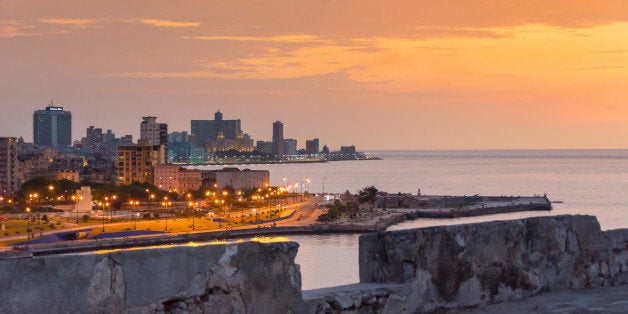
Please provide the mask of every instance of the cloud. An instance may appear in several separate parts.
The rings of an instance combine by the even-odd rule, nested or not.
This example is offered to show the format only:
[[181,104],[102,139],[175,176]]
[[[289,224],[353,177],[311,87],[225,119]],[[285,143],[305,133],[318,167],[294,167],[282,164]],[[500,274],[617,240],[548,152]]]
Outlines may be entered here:
[[41,19],[40,21],[41,23],[50,24],[64,25],[73,26],[84,26],[95,23],[95,21],[90,19],[59,18],[49,18],[45,19]]
[[0,23],[0,37],[13,37],[33,35],[26,30],[33,28],[32,27],[16,21],[5,21]]
[[202,23],[194,22],[180,22],[167,20],[151,19],[143,19],[141,22],[144,24],[146,24],[159,27],[172,27],[176,28],[181,27],[197,27],[201,26]]
[[156,79],[171,78],[203,78],[214,77],[218,76],[213,72],[209,71],[191,71],[189,72],[129,72],[108,74],[104,77],[119,77],[142,78]]
[[183,38],[186,39],[202,40],[211,41],[225,41],[248,42],[271,42],[294,43],[323,43],[331,41],[324,40],[316,36],[308,35],[281,35],[279,36],[262,37],[246,36],[207,36],[185,37]]
[[465,27],[432,26],[420,26],[416,28],[417,32],[413,34],[419,38],[445,38],[449,37],[460,38],[501,38],[510,36],[499,29]]

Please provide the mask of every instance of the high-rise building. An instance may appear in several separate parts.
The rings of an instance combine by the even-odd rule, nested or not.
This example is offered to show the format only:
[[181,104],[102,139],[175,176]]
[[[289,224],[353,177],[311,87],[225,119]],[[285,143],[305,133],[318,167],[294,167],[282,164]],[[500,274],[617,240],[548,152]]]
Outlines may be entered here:
[[257,141],[256,148],[256,150],[272,155],[273,153],[273,147],[272,142],[268,141]]
[[103,134],[103,142],[106,143],[111,143],[115,141],[116,140],[115,133],[112,132],[112,130],[108,129],[106,133]]
[[143,120],[140,124],[140,140],[148,140],[148,145],[163,145],[165,150],[166,158],[165,157],[166,162],[169,160],[167,156],[168,150],[167,146],[168,144],[168,128],[166,123],[159,123],[156,121],[157,117],[147,116],[142,118]]
[[159,123],[156,121],[157,117],[149,116],[142,118],[143,120],[140,124],[140,139],[145,140],[149,140],[149,145],[167,145],[168,139],[167,123]]
[[[136,144],[138,145],[122,145],[117,148],[118,156],[118,163],[117,167],[118,173],[118,184],[130,184],[134,182],[153,182],[153,167],[157,165],[163,165],[166,161],[165,145]],[[149,142],[149,140],[139,140],[144,143]]]
[[33,134],[34,144],[37,146],[50,146],[54,147],[61,146],[71,146],[72,142],[72,120],[70,111],[65,111],[63,107],[53,106],[52,100],[50,105],[45,108],[45,110],[36,110],[33,115]]
[[311,156],[315,154],[314,151],[314,144],[313,140],[306,140],[305,151],[306,149],[306,154]]
[[306,141],[306,154],[309,155],[314,155],[319,153],[319,140],[318,138],[314,138],[316,139]]
[[102,128],[95,128],[94,126],[90,126],[90,127],[86,129],[86,136],[82,141],[83,148],[97,149],[101,147],[104,143],[104,139],[103,135]]
[[133,143],[131,135],[127,135],[119,139],[115,137],[115,133],[108,129],[106,133],[103,133],[103,129],[92,126],[86,129],[86,136],[81,139],[81,144],[84,149],[88,149],[90,153],[100,153],[106,156],[115,157],[117,153],[117,147],[120,145],[127,145]]
[[191,120],[191,134],[194,139],[194,143],[199,146],[204,147],[211,152],[224,151],[228,150],[249,151],[253,151],[253,142],[248,135],[241,130],[241,119],[231,120],[224,120],[222,113],[219,111],[215,113],[214,120]]
[[295,139],[285,139],[284,142],[284,155],[288,156],[292,156],[297,154],[297,140]]
[[17,139],[13,137],[0,137],[0,195],[11,195],[18,191],[20,186],[18,178],[18,170],[19,165],[17,157]]
[[273,134],[272,138],[273,150],[273,154],[276,160],[277,159],[283,159],[284,151],[283,123],[280,121],[275,121],[273,124]]

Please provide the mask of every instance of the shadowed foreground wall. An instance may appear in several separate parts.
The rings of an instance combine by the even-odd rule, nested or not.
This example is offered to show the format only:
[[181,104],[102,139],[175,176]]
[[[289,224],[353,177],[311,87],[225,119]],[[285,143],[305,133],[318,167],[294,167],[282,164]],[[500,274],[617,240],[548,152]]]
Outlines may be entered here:
[[242,242],[238,244],[164,247],[117,251],[98,254],[74,254],[27,259],[0,260],[0,293],[2,300],[1,313],[114,313],[127,312],[131,313],[174,312],[223,313],[283,313],[292,312],[301,295],[301,280],[298,265],[294,264],[298,244],[289,242],[275,243]]
[[628,282],[628,249],[627,245],[628,229],[602,232],[595,217],[589,216],[556,216],[452,226],[436,227],[371,234],[360,236],[360,282],[365,283],[395,283],[403,285],[403,289],[390,295],[382,311],[392,313],[407,311],[431,311],[437,309],[469,307],[489,303],[519,299],[546,292],[621,284]]

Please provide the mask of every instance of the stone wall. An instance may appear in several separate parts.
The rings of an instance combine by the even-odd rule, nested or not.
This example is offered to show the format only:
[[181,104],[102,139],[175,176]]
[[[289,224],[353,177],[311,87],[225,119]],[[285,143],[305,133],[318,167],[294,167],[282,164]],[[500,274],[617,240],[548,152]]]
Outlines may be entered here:
[[301,280],[298,265],[294,264],[298,244],[289,242],[273,243],[244,242],[235,244],[215,244],[196,246],[171,246],[82,254],[57,255],[39,258],[0,260],[0,295],[2,299],[0,313],[140,313],[168,312],[217,313],[293,313],[301,298]]
[[628,229],[602,232],[596,219],[590,216],[557,216],[365,234],[360,237],[360,284],[301,292],[300,267],[293,262],[299,245],[291,242],[260,243],[246,242],[230,244],[172,245],[15,259],[0,259],[0,313],[326,313],[395,313],[441,311],[520,299],[541,293],[628,283]]
[[395,296],[396,302],[387,303],[382,311],[388,313],[424,311],[467,307],[519,299],[546,292],[588,288],[626,283],[628,270],[627,229],[602,232],[595,217],[589,216],[555,216],[452,226],[436,227],[361,235],[360,240],[360,282],[365,283],[396,283],[404,286],[406,291]]

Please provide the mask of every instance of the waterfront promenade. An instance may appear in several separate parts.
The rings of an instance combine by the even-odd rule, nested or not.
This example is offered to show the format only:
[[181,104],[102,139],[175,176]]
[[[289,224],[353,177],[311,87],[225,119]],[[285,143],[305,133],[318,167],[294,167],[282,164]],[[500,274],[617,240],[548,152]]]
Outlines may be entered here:
[[[184,218],[156,220],[137,222],[141,230],[163,231],[163,233],[151,235],[133,236],[126,235],[112,236],[102,239],[87,239],[45,244],[37,244],[29,245],[29,249],[35,254],[50,254],[69,251],[84,251],[178,243],[246,238],[261,236],[271,237],[276,236],[339,233],[366,233],[384,230],[390,226],[411,219],[420,219],[427,216],[431,218],[451,218],[508,212],[552,209],[546,197],[528,197],[526,198],[515,198],[507,202],[502,201],[457,209],[443,208],[429,208],[425,209],[405,208],[364,210],[360,215],[351,219],[345,217],[331,223],[317,223],[317,217],[326,211],[323,198],[315,198],[286,206],[279,218],[264,223],[235,226],[226,225],[222,228],[203,228],[202,224],[209,220]],[[94,228],[95,233],[99,233],[102,226],[98,223],[90,226],[79,226],[54,232],[50,231],[43,235],[59,232],[78,231],[90,227]],[[106,230],[129,230],[130,221],[106,224]],[[166,232],[162,229],[164,224],[173,226],[193,227],[183,232]],[[25,236],[4,237],[5,242],[18,239],[25,239]],[[142,224],[151,228],[141,229]],[[11,248],[5,247],[5,251]],[[198,228],[194,228],[195,223]]]

